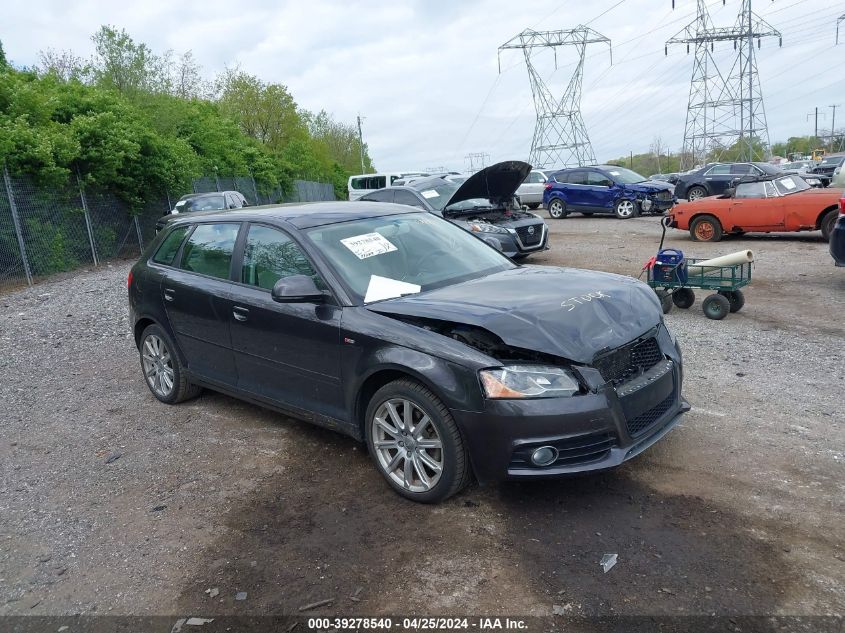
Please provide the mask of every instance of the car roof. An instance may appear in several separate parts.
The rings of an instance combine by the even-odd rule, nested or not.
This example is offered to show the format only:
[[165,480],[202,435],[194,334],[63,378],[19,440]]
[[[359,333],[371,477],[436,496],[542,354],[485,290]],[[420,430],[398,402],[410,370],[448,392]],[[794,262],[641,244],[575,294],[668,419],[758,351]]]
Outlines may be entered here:
[[287,223],[299,229],[303,229],[349,221],[402,214],[422,212],[418,209],[396,204],[362,201],[349,202],[345,201],[297,203],[258,206],[234,210],[205,211],[180,214],[168,223],[172,226],[199,221],[206,222],[218,221],[233,222],[273,220]]
[[232,190],[227,190],[225,191],[203,192],[187,194],[180,197],[178,201],[182,201],[186,200],[199,198],[207,196],[217,196],[228,193],[235,193],[242,196],[240,192]]

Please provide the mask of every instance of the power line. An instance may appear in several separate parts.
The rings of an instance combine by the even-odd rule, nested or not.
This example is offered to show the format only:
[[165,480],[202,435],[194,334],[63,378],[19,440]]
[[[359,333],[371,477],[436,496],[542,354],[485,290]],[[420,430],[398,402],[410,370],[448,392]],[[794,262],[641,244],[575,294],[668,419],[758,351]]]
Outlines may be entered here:
[[[499,47],[498,56],[504,50],[514,49],[522,51],[528,72],[534,104],[537,116],[529,160],[536,167],[557,167],[574,165],[595,164],[595,157],[583,119],[580,108],[586,47],[591,44],[605,43],[611,46],[610,39],[586,26],[579,26],[574,29],[540,32],[527,29]],[[558,47],[575,46],[580,59],[561,99],[554,97],[531,58],[534,49],[552,48],[556,57]]]

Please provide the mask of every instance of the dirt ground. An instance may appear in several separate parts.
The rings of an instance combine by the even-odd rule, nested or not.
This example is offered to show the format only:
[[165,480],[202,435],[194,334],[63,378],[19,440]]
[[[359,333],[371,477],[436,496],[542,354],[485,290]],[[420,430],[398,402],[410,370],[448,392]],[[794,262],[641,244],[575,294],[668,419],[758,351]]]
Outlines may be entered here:
[[[174,408],[158,403],[145,387],[129,331],[125,297],[126,263],[85,272],[0,297],[0,615],[150,614],[289,614],[306,604],[332,598],[333,604],[307,612],[315,615],[452,614],[545,615],[841,615],[845,610],[845,471],[845,270],[835,268],[819,233],[746,237],[709,245],[691,242],[688,233],[670,230],[666,244],[703,258],[750,247],[758,257],[744,310],[720,322],[705,319],[698,300],[690,311],[673,310],[666,319],[681,341],[685,359],[685,396],[694,407],[682,424],[646,453],[611,473],[556,481],[470,488],[438,507],[405,502],[387,488],[360,446],[349,439],[212,392]],[[526,263],[590,268],[634,275],[656,250],[660,235],[659,218],[616,219],[574,217],[550,222],[552,249]],[[604,553],[618,553],[618,564],[605,574],[598,564]]]

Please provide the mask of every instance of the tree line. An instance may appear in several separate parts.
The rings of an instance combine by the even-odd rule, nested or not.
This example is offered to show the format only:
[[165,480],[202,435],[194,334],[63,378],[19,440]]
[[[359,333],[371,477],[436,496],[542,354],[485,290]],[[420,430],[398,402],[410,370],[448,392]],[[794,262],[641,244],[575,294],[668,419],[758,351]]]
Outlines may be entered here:
[[103,25],[92,37],[95,53],[87,60],[69,50],[42,49],[36,66],[24,69],[9,63],[0,42],[0,159],[12,172],[29,174],[44,184],[62,184],[77,173],[92,184],[111,190],[137,209],[151,192],[189,192],[191,180],[202,175],[253,176],[262,191],[289,191],[294,178],[331,182],[339,196],[345,196],[347,177],[360,171],[362,150],[366,171],[374,170],[366,145],[362,148],[354,125],[336,120],[325,111],[313,113],[299,107],[285,85],[267,82],[236,67],[228,69],[208,81],[190,50],[176,57],[171,50],[159,55],[121,29]]

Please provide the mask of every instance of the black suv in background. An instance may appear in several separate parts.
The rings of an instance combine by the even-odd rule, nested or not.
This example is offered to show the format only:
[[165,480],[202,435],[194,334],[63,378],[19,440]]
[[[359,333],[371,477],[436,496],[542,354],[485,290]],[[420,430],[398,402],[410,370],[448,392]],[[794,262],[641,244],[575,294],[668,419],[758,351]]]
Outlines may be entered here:
[[[695,171],[682,174],[675,185],[675,194],[677,198],[691,201],[710,196],[723,194],[739,179],[750,177],[775,176],[799,172],[795,171],[785,171],[774,165],[764,162],[739,162],[735,163],[711,163]],[[817,187],[826,186],[830,181],[830,177],[820,176],[813,178],[814,174],[799,174],[810,186]]]
[[829,179],[832,179],[835,171],[838,167],[845,165],[845,153],[829,154],[823,158],[819,165],[810,170],[810,173],[821,176],[825,176]]
[[519,259],[534,253],[548,249],[548,232],[546,223],[540,216],[521,209],[515,198],[516,191],[531,171],[531,165],[518,161],[506,161],[482,169],[460,183],[448,179],[448,175],[414,179],[403,186],[394,186],[369,193],[362,197],[361,201],[398,203],[420,208],[450,221],[496,247],[509,257]]
[[659,300],[648,286],[632,278],[600,272],[548,266],[518,266],[471,234],[428,212],[396,204],[333,202],[176,216],[131,269],[128,281],[130,321],[144,379],[155,398],[170,405],[197,395],[203,386],[307,420],[366,442],[375,467],[393,489],[413,501],[438,502],[460,490],[473,474],[482,482],[567,475],[613,468],[641,453],[671,430],[690,407],[682,397],[681,351],[665,325]]

